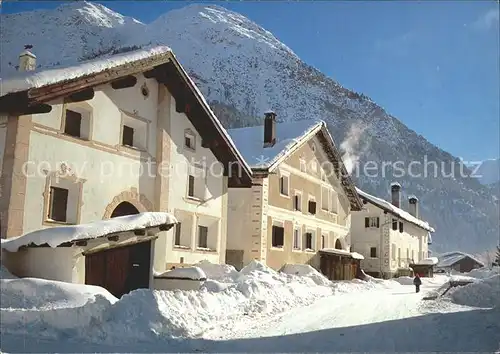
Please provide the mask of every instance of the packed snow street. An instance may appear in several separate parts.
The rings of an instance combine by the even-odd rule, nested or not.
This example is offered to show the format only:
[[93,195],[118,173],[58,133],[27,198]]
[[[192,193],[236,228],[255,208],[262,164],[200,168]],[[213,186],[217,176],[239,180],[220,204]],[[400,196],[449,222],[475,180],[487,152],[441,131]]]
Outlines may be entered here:
[[[423,300],[430,295],[443,293],[454,276],[440,275],[424,280],[422,291],[418,294],[408,277],[384,280],[368,277],[364,280],[330,282],[309,266],[294,267],[293,271],[304,275],[279,273],[255,261],[239,273],[231,267],[202,262],[198,265],[200,271],[206,273],[208,279],[201,291],[160,291],[136,290],[118,300],[101,288],[30,279],[18,279],[2,268],[2,328],[1,352],[74,352],[76,347],[78,352],[190,352],[194,351],[209,352],[418,352],[442,351],[493,352],[500,346],[500,326],[498,320],[500,313],[500,275],[498,269],[462,275],[459,279],[469,279],[471,284],[449,290],[447,295],[434,300]],[[469,306],[475,302],[482,306]]]

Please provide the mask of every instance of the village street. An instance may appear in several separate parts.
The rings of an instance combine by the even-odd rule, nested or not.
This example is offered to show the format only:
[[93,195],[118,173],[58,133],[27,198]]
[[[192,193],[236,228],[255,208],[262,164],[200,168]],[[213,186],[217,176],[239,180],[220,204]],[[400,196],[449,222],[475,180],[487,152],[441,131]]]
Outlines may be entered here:
[[[215,348],[205,346],[202,351],[268,352],[419,352],[436,351],[459,352],[494,351],[500,348],[500,335],[499,328],[492,325],[499,314],[498,310],[484,310],[431,300],[422,300],[425,296],[439,288],[444,283],[445,277],[439,277],[432,283],[426,282],[424,290],[417,294],[412,285],[373,291],[357,294],[345,294],[326,297],[307,307],[294,309],[275,320],[260,324],[252,328],[236,330],[221,343],[215,343]],[[471,340],[472,334],[475,339]]]
[[474,308],[457,305],[445,300],[422,300],[425,296],[439,288],[447,279],[443,276],[439,276],[430,282],[425,280],[423,292],[416,294],[412,285],[390,286],[382,290],[373,290],[327,296],[306,307],[300,307],[271,318],[262,319],[249,325],[248,320],[235,323],[232,331],[216,328],[204,334],[202,339],[182,339],[178,341],[163,341],[140,343],[133,345],[104,345],[76,342],[70,340],[37,340],[28,336],[2,336],[2,350],[6,352],[46,352],[50,351],[71,352],[77,347],[79,352],[118,352],[122,351],[145,352],[152,351],[169,352],[173,351],[222,352],[337,352],[341,351],[368,352],[415,352],[438,351],[453,352],[466,351],[473,352],[482,351],[493,352],[499,349],[500,331],[494,320],[499,316],[498,309],[491,310]]

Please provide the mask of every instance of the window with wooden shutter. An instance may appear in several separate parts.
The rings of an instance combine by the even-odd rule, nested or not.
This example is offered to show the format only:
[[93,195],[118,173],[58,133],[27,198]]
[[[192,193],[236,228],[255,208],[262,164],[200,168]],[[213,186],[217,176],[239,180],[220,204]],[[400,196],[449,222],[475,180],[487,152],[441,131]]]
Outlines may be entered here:
[[293,249],[298,250],[296,249],[300,249],[300,233],[299,229],[295,228],[294,231],[293,245]]
[[198,226],[198,247],[201,248],[208,248],[208,227],[204,226]]
[[398,223],[397,219],[393,219],[392,222],[392,228],[393,230],[397,230],[398,228]]
[[71,110],[67,109],[65,113],[64,132],[64,133],[74,137],[81,137],[81,133],[82,115],[81,113]]
[[181,244],[181,223],[177,223],[179,224],[176,224],[175,230],[174,245],[176,246],[180,246]]
[[272,247],[280,247],[280,248],[284,246],[284,228],[282,227],[273,225],[272,228]]
[[300,194],[296,194],[294,197],[294,210],[300,211],[301,209],[301,196]]
[[326,245],[326,238],[323,234],[321,237],[321,248],[324,249]]
[[132,127],[125,125],[123,126],[122,139],[122,145],[127,146],[133,147],[134,145],[134,130]]
[[375,247],[371,247],[370,250],[370,257],[373,258],[377,258],[377,248]]
[[193,175],[189,175],[188,178],[188,196],[190,197],[194,197],[195,195],[195,179]]
[[308,204],[308,212],[311,214],[316,214],[316,202],[312,200],[310,200]]
[[305,249],[309,249],[310,250],[314,249],[313,246],[313,236],[311,232],[307,232],[305,235]]
[[365,217],[365,228],[369,228],[370,224],[370,219],[369,217]]
[[403,222],[399,222],[399,230],[402,234],[403,230],[404,232],[403,227]]
[[50,187],[49,212],[49,219],[56,221],[62,222],[66,222],[67,218],[68,190],[63,188],[55,187]]

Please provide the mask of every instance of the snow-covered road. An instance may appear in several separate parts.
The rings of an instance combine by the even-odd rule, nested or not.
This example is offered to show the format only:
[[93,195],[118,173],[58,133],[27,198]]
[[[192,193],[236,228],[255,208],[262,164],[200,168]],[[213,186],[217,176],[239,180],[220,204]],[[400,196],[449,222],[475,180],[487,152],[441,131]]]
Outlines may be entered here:
[[416,352],[444,351],[449,352],[461,352],[494,351],[499,349],[500,337],[499,328],[490,325],[500,316],[499,310],[482,310],[460,306],[450,303],[439,303],[423,300],[426,294],[438,288],[440,283],[430,284],[420,293],[415,293],[413,286],[403,286],[399,288],[373,291],[356,294],[347,294],[330,296],[322,299],[310,306],[293,310],[272,321],[260,324],[252,328],[236,330],[221,341],[197,349],[201,351],[235,352]]

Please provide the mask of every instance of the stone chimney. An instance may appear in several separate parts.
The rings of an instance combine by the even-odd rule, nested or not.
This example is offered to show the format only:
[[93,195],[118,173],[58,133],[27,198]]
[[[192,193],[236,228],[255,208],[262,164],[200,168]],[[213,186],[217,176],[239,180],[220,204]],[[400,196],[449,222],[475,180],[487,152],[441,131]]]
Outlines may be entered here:
[[273,147],[276,141],[276,113],[272,111],[267,111],[266,113],[265,111],[264,128],[264,147]]
[[31,50],[33,46],[31,45],[27,45],[23,46],[25,47],[24,51],[19,55],[19,66],[18,70],[21,71],[34,71],[36,68],[36,56],[29,50]]
[[401,206],[401,186],[399,183],[395,182],[391,183],[391,194],[392,204],[397,207],[400,208]]
[[411,197],[410,195],[408,199],[409,203],[409,213],[413,216],[417,218],[419,218],[418,199],[416,196],[412,195]]

